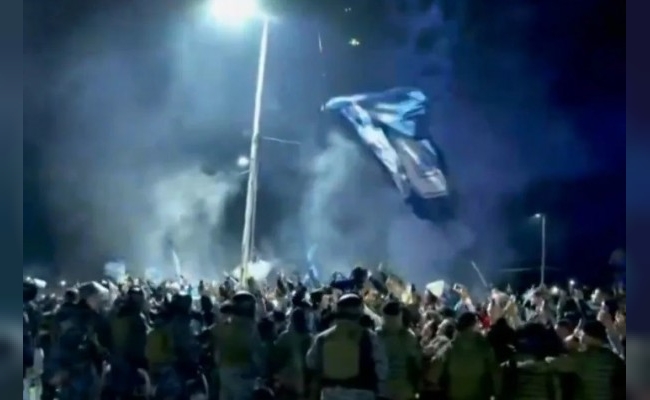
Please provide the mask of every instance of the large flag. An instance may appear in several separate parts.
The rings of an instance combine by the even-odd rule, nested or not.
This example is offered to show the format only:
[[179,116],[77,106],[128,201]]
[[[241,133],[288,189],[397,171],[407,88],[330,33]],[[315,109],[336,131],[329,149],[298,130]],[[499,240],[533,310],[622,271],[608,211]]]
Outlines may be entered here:
[[351,124],[361,143],[367,147],[390,175],[395,185],[407,203],[411,205],[415,213],[422,218],[431,219],[430,207],[433,200],[447,197],[449,193],[447,181],[439,151],[429,136],[428,132],[423,133],[416,122],[426,115],[427,97],[419,89],[399,87],[382,92],[357,94],[332,98],[324,105],[324,110],[339,113]]

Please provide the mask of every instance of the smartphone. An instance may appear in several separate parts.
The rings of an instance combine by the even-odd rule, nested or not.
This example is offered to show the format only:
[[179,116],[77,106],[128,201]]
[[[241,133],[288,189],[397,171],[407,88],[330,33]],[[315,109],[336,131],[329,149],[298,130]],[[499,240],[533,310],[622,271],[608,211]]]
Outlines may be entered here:
[[460,291],[462,289],[462,285],[461,285],[457,283],[456,282],[453,286],[453,290],[456,291]]

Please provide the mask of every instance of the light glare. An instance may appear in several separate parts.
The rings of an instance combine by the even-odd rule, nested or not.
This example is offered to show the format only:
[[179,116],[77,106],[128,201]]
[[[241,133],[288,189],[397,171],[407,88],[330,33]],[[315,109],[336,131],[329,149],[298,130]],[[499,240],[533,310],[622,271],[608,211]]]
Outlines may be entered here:
[[261,11],[256,0],[211,0],[209,4],[209,11],[211,18],[221,24],[236,25],[240,25],[252,19],[261,15]]
[[247,156],[239,156],[237,160],[237,166],[240,168],[245,168],[249,166],[250,162]]

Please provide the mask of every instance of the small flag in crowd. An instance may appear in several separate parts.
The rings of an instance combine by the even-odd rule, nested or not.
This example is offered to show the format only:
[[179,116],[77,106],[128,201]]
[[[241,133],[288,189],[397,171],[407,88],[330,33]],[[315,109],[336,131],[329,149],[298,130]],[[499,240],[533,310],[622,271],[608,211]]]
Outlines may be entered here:
[[303,284],[315,287],[320,285],[320,275],[318,263],[316,260],[316,256],[317,246],[313,244],[309,249],[306,256],[307,261],[308,265],[308,269],[307,273],[303,278]]
[[104,275],[108,278],[119,284],[125,282],[127,278],[126,265],[123,261],[109,261],[104,266]]

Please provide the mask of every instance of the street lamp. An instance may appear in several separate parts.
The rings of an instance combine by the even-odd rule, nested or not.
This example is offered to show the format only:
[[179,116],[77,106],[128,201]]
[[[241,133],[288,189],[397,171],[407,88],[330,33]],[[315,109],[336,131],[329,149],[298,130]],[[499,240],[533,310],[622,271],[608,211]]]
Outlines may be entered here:
[[262,19],[263,24],[260,45],[254,102],[254,108],[252,126],[252,132],[249,158],[249,172],[248,177],[243,231],[241,249],[242,253],[240,281],[243,285],[248,274],[248,269],[250,261],[255,221],[255,210],[257,198],[258,177],[259,165],[258,153],[260,137],[260,124],[262,100],[264,85],[268,43],[269,19],[262,12],[256,0],[213,0],[210,6],[210,14],[217,23],[222,23],[227,26],[239,26],[253,19]]
[[541,213],[537,213],[532,217],[537,220],[540,220],[541,224],[541,249],[540,272],[540,283],[543,285],[545,282],[546,257],[546,225],[547,219],[545,214]]
[[258,18],[262,15],[258,2],[255,0],[211,0],[208,6],[209,6],[208,11],[212,20],[216,22],[220,25],[233,26],[242,26],[250,21],[250,20]]

